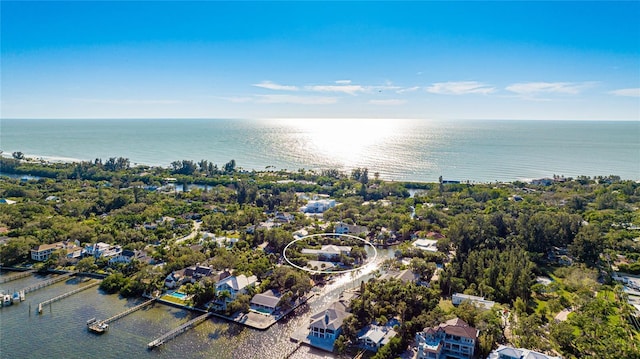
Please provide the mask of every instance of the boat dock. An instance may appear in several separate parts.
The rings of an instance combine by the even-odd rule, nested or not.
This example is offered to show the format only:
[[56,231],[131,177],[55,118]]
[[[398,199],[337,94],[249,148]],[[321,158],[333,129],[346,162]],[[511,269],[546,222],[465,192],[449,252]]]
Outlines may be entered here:
[[176,337],[186,331],[196,326],[210,317],[212,313],[206,313],[193,319],[184,324],[177,328],[167,333],[156,339],[148,344],[148,350],[158,347],[162,345],[166,342]]
[[39,303],[38,308],[38,314],[42,314],[43,307],[46,305],[50,305],[54,302],[62,299],[67,297],[85,290],[89,288],[94,287],[100,284],[100,281],[94,281],[94,282],[66,293],[60,295],[43,302]]
[[107,319],[100,321],[93,318],[87,321],[87,325],[90,330],[97,333],[101,333],[105,332],[108,328],[109,324],[132,313],[149,305],[156,301],[157,298],[153,298],[151,299],[120,313],[117,314]]
[[0,278],[0,284],[6,283],[12,281],[30,276],[36,271],[34,270],[29,270],[27,271],[21,272],[17,274],[9,276],[3,277],[5,278]]
[[27,287],[21,290],[27,293],[43,288],[67,279],[75,274],[74,272],[70,272],[58,276],[54,278],[37,283]]

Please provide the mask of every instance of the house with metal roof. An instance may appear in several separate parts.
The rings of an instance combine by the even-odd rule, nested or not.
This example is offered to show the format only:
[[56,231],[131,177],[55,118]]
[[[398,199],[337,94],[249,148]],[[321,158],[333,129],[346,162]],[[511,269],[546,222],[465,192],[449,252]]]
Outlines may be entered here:
[[377,352],[380,348],[388,343],[391,339],[398,334],[390,327],[386,326],[380,326],[371,324],[363,328],[358,334],[358,343],[360,347],[366,350]]
[[497,349],[491,352],[487,358],[488,359],[561,359],[561,356],[553,356],[541,353],[527,349],[519,348],[515,348],[503,345],[499,345]]
[[266,291],[266,292],[254,295],[250,302],[250,308],[255,311],[263,313],[271,314],[276,311],[280,307],[278,305],[282,296],[277,291],[271,290]]

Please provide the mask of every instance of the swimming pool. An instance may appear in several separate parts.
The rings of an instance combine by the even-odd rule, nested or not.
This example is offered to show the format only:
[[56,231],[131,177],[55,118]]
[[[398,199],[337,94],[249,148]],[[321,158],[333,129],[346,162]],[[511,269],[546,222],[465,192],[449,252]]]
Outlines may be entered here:
[[185,293],[175,291],[169,295],[172,296],[182,300],[185,300],[187,296]]

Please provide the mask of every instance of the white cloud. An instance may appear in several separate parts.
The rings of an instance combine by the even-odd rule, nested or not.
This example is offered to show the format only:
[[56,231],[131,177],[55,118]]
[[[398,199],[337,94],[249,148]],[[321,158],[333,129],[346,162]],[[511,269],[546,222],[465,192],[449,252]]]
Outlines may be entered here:
[[254,99],[251,97],[214,97],[216,98],[228,101],[234,103],[243,103],[252,102]]
[[608,92],[610,94],[618,96],[635,97],[640,97],[640,88],[626,88],[624,89],[620,89]]
[[263,88],[271,90],[286,91],[297,91],[298,87],[297,86],[287,85],[283,85],[271,82],[272,81],[261,81],[263,82],[256,84],[251,85],[253,86]]
[[495,88],[489,85],[475,81],[460,81],[456,82],[445,82],[435,83],[428,87],[427,90],[428,92],[438,94],[458,95],[471,94],[488,94],[494,92]]
[[382,100],[371,100],[367,103],[377,105],[394,106],[401,105],[407,103],[407,100],[401,99],[386,99]]
[[364,87],[360,85],[314,85],[310,86],[306,86],[305,89],[309,91],[318,92],[333,92],[344,93],[352,95],[357,95],[355,94],[369,91]]
[[538,95],[545,94],[556,94],[575,95],[581,93],[582,91],[595,85],[595,82],[581,82],[577,83],[573,82],[527,82],[525,83],[518,83],[512,84],[506,87],[507,90],[515,93],[525,98],[532,98]]
[[350,84],[351,84],[352,81],[350,80],[338,80],[334,82],[337,84],[343,85]]
[[83,102],[96,103],[114,105],[163,105],[180,104],[184,101],[172,100],[148,100],[126,99],[110,99],[88,98],[75,98],[72,100]]
[[274,104],[281,103],[300,104],[317,105],[328,104],[332,104],[337,102],[337,98],[333,97],[311,96],[283,95],[256,95],[256,102],[259,103]]
[[415,87],[403,88],[399,89],[395,92],[399,94],[410,92],[414,92],[420,89],[420,87],[418,86],[413,86]]

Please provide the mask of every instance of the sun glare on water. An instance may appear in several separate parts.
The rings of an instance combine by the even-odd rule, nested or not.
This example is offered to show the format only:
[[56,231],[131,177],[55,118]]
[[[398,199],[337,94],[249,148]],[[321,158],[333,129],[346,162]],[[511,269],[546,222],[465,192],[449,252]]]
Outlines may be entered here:
[[381,146],[391,139],[398,125],[397,120],[381,119],[293,119],[285,121],[287,125],[299,131],[300,139],[304,141],[304,147],[316,155],[340,164],[346,167],[357,167],[367,157],[374,153],[379,151]]

